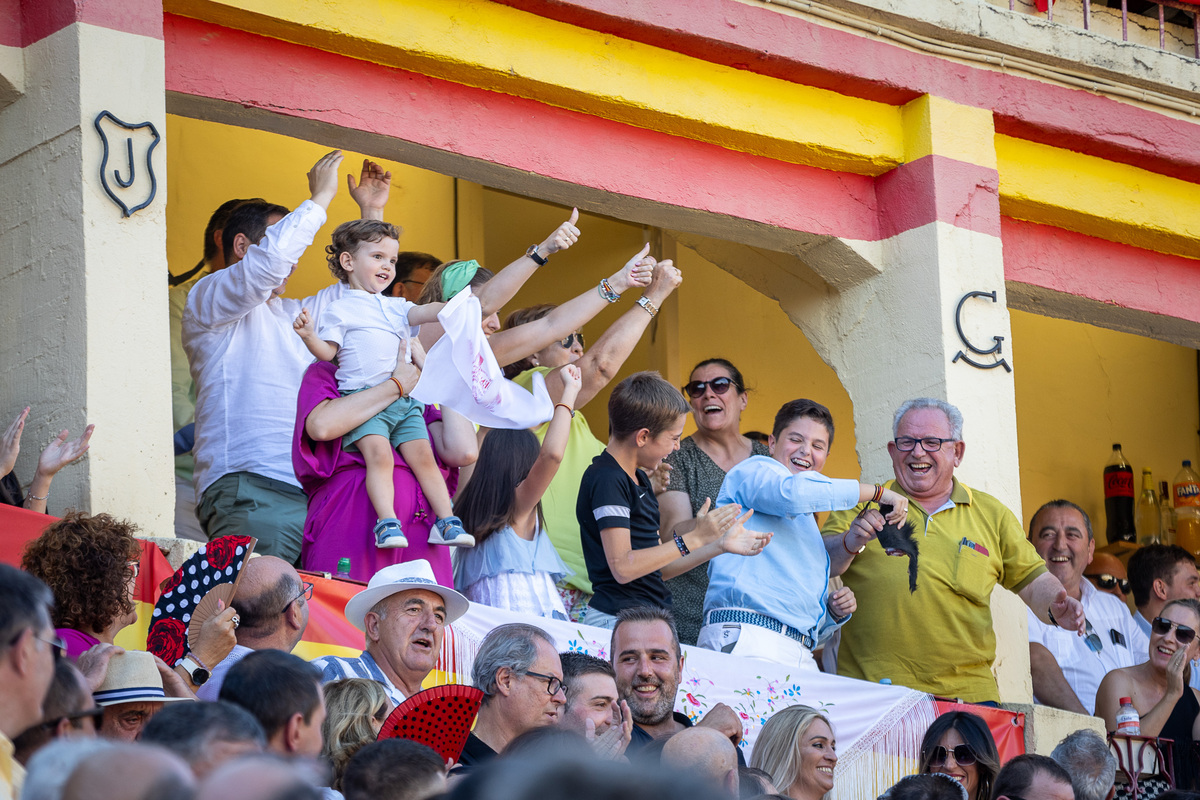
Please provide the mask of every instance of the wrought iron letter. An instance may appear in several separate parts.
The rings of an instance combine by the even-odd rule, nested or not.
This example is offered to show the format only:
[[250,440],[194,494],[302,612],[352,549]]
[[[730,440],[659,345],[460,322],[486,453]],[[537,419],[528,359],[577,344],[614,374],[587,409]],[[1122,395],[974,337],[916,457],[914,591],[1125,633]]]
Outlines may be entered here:
[[[122,210],[123,216],[128,217],[149,205],[156,198],[157,182],[152,163],[152,154],[162,138],[151,121],[132,125],[124,122],[105,109],[95,118],[94,125],[101,139],[103,151],[100,173],[101,183],[106,193]],[[153,137],[145,153],[145,167],[149,180],[149,191],[143,200],[131,207],[116,192],[109,182],[108,166],[110,154],[110,143],[107,135],[101,124],[106,118],[120,128],[131,133],[146,128]],[[114,167],[111,172],[112,178],[120,189],[128,189],[133,186],[136,178],[136,162],[134,154],[134,144],[132,136],[126,136],[126,151],[128,163],[128,178],[121,178],[121,167]]]
[[[960,300],[956,309],[955,320],[957,332],[962,342],[968,350],[979,355],[1001,355],[1004,336],[993,336],[993,346],[987,349],[983,349],[974,345],[964,333],[961,322],[961,315],[963,307],[966,301],[974,297],[986,297],[991,299],[993,303],[997,302],[997,291],[988,292],[978,291],[972,291],[963,296]],[[1012,368],[1003,357],[993,363],[982,363],[971,358],[961,349],[952,360],[952,364],[960,360],[978,369],[991,369],[1002,366],[1007,372],[1012,373]]]

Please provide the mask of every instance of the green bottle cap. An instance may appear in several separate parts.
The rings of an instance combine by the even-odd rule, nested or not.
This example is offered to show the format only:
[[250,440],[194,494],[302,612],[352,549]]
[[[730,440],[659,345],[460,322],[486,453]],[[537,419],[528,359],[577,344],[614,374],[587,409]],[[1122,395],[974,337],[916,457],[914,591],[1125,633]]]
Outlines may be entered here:
[[345,557],[340,558],[337,564],[337,572],[341,573],[344,572],[349,573],[351,565],[349,558]]

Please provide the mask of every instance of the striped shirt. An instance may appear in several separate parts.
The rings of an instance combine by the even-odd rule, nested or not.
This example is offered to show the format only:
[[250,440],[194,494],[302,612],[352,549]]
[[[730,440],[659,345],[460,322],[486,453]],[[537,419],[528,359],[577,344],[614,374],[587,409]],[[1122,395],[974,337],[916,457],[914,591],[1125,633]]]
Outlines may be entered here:
[[324,656],[314,659],[311,663],[322,671],[322,683],[351,678],[362,678],[376,681],[383,685],[388,695],[394,704],[398,705],[406,699],[405,694],[397,689],[383,672],[369,652],[363,651],[360,656],[351,658],[331,656]]

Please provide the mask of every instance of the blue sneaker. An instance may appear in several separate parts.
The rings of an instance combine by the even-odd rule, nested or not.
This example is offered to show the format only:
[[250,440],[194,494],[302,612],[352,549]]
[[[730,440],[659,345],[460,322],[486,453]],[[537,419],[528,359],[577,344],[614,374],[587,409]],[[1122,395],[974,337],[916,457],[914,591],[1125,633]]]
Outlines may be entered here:
[[378,521],[374,528],[376,548],[404,548],[408,546],[407,540],[403,533],[399,520],[395,518],[386,518]]
[[456,515],[437,520],[431,530],[428,537],[428,544],[434,544],[461,547],[473,547],[475,543],[475,538],[465,531],[461,521]]

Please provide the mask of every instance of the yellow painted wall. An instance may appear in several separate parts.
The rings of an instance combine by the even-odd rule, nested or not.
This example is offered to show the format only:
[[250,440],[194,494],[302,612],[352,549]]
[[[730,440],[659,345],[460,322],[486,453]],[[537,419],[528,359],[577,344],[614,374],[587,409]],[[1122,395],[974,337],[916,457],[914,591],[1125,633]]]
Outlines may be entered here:
[[[170,115],[167,119],[168,152],[167,241],[169,270],[176,274],[190,270],[202,256],[203,231],[213,210],[233,197],[258,197],[293,208],[309,197],[305,175],[314,162],[332,147],[265,132]],[[402,227],[401,247],[405,250],[425,250],[446,259],[454,257],[453,178],[413,167],[388,163],[383,166],[393,172],[392,190],[386,218]],[[303,258],[288,287],[287,296],[305,298],[333,281],[326,265],[323,250],[335,225],[360,215],[345,186],[345,174],[353,173],[357,179],[364,155],[346,152],[340,190],[330,209],[329,220]]]
[[1080,323],[1011,311],[1022,499],[1026,527],[1031,516],[1045,501],[1062,497],[1076,502],[1089,513],[1102,544],[1106,525],[1101,472],[1111,454],[1111,443],[1120,442],[1140,488],[1141,469],[1151,468],[1155,481],[1172,480],[1184,458],[1200,461],[1196,433],[1198,426],[1196,350]]

